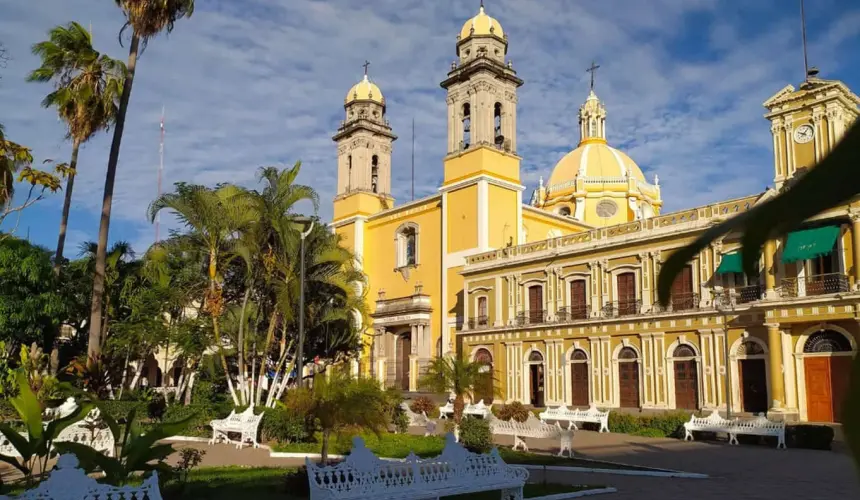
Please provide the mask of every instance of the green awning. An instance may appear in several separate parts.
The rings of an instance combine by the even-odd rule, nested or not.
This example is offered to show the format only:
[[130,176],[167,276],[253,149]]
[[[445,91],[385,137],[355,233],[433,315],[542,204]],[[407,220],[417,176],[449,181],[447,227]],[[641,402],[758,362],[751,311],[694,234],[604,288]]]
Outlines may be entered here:
[[792,232],[787,235],[782,257],[783,263],[789,263],[801,260],[810,259],[829,254],[833,249],[835,243],[840,234],[840,226],[825,226],[817,228]]
[[734,252],[722,255],[721,261],[715,273],[716,274],[739,273],[743,272],[742,258],[740,252]]

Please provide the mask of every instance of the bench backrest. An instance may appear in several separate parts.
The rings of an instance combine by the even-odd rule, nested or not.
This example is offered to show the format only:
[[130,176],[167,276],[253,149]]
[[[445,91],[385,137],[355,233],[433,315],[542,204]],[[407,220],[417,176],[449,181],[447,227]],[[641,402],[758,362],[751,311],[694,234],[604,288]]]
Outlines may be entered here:
[[777,431],[781,430],[785,428],[785,421],[772,421],[763,416],[760,416],[753,419],[734,421],[734,427],[742,429],[761,429]]
[[331,498],[349,498],[379,495],[390,496],[402,494],[406,497],[409,492],[428,492],[461,488],[475,488],[482,485],[493,486],[501,484],[524,483],[529,474],[525,469],[505,464],[495,447],[489,454],[471,453],[456,442],[450,432],[446,437],[446,445],[441,454],[435,458],[421,459],[411,453],[404,461],[389,461],[380,459],[367,449],[361,437],[353,438],[353,448],[344,461],[334,466],[319,466],[306,458],[311,496],[327,496]]
[[[78,468],[78,460],[73,454],[67,454],[60,457],[55,468],[46,480],[41,483],[34,489],[26,491],[13,499],[18,500],[102,500],[106,499],[115,500],[162,500],[156,471],[139,486],[131,486],[117,487],[98,483],[95,479],[88,477],[84,471]],[[0,500],[12,500],[12,497],[0,496]]]
[[718,427],[727,427],[735,424],[735,421],[731,421],[721,417],[717,411],[713,411],[706,417],[698,417],[691,415],[690,423],[695,426]]

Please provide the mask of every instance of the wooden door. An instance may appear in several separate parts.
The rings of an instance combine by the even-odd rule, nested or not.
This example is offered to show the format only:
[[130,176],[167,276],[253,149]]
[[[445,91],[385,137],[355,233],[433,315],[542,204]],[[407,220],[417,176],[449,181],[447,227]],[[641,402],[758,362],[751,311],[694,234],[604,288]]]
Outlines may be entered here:
[[529,319],[530,323],[542,323],[543,313],[543,290],[541,286],[533,286],[529,288]]
[[764,359],[743,359],[739,361],[739,385],[741,389],[742,407],[744,412],[757,413],[767,412],[768,408],[768,404],[766,378],[766,368]]
[[829,358],[830,364],[831,392],[832,396],[833,418],[833,422],[843,422],[842,416],[845,400],[848,394],[850,377],[852,364],[852,357],[848,356],[836,356]]
[[540,408],[544,406],[544,382],[543,365],[534,364],[530,366],[530,382],[531,388],[530,401],[531,405],[537,408]]
[[619,372],[620,406],[624,408],[640,408],[639,397],[639,377],[638,362],[618,362]]
[[588,317],[587,311],[586,290],[586,280],[577,280],[570,283],[570,311],[571,319],[584,319]]
[[698,405],[698,386],[697,369],[695,360],[679,360],[674,362],[675,388],[675,405],[677,409],[697,409]]
[[402,391],[409,391],[410,368],[411,338],[407,335],[398,336],[397,369],[396,373],[398,385]]
[[833,422],[833,404],[831,380],[830,357],[809,357],[804,359],[807,406],[807,419],[812,422]]
[[672,306],[674,310],[687,310],[693,308],[693,289],[692,270],[691,266],[686,266],[673,282],[671,293]]
[[587,363],[571,363],[572,404],[574,406],[589,406],[589,380],[588,367]]
[[616,279],[618,295],[617,299],[619,315],[628,315],[637,314],[635,300],[636,300],[635,279],[635,274],[631,272],[619,274]]

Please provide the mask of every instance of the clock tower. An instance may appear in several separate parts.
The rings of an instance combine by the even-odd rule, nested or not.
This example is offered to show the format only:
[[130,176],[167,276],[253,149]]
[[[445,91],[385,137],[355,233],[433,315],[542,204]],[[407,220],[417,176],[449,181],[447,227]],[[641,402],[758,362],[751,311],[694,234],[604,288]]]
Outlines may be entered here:
[[860,97],[850,91],[842,81],[819,79],[817,69],[811,68],[806,79],[797,89],[792,85],[788,85],[763,104],[768,111],[765,115],[771,122],[774,153],[774,186],[779,190],[787,182],[811,168],[830,152],[859,115]]

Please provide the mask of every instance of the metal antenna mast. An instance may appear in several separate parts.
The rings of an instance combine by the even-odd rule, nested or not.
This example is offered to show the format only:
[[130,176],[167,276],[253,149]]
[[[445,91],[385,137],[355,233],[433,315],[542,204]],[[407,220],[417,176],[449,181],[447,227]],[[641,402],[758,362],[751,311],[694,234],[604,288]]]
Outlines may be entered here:
[[[165,123],[165,109],[163,105],[160,123],[160,135],[159,158],[159,165],[157,175],[157,195],[159,198],[162,194],[162,181],[164,165],[164,151],[165,129],[164,125]],[[160,211],[156,214],[155,227],[155,242],[158,243],[160,236],[159,232],[160,230]]]
[[804,68],[804,81],[808,81],[809,77],[808,52],[807,45],[806,26],[805,17],[804,0],[800,0],[801,15],[802,41],[803,46]]
[[415,120],[413,116],[412,125],[412,142],[411,165],[411,184],[412,200],[415,201]]

